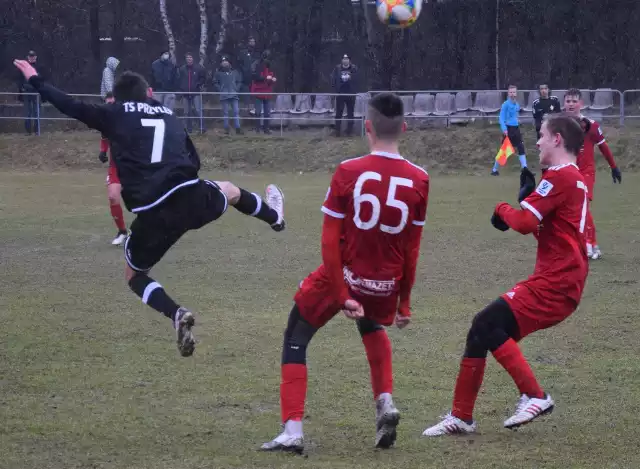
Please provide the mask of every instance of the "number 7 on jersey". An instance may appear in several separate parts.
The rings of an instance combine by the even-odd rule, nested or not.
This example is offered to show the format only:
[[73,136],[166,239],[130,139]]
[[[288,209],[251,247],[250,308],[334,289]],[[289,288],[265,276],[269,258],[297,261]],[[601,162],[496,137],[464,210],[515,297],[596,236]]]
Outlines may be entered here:
[[164,142],[165,132],[165,123],[163,119],[145,119],[141,119],[141,123],[143,127],[154,127],[154,133],[152,150],[151,159],[151,163],[157,163],[161,162],[162,158]]

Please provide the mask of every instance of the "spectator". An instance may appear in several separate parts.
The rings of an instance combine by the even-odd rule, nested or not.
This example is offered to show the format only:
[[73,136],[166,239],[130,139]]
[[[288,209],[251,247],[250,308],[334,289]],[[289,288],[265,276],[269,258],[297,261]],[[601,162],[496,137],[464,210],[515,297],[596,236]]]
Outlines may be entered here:
[[[252,82],[252,65],[260,58],[257,55],[255,47],[256,43],[254,36],[249,36],[246,48],[242,49],[238,57],[237,66],[238,64],[238,70],[242,78],[242,85],[239,91],[242,93],[249,93]],[[246,106],[250,103],[251,97],[249,94],[245,94],[242,99]]]
[[345,54],[342,59],[341,63],[336,66],[332,75],[332,86],[337,94],[336,101],[335,134],[339,137],[341,133],[343,111],[345,106],[347,110],[347,136],[352,135],[354,124],[355,95],[357,87],[356,81],[358,69],[355,65],[351,63],[349,56]]
[[265,50],[262,54],[261,59],[255,63],[252,68],[253,75],[253,79],[250,91],[256,95],[256,110],[255,114],[256,120],[256,132],[260,132],[261,128],[261,115],[265,115],[262,121],[262,129],[266,135],[272,132],[269,130],[270,110],[270,95],[273,91],[273,86],[277,80],[272,70],[270,70],[270,50]]
[[[206,78],[206,70],[200,64],[194,63],[194,59],[191,53],[185,54],[185,64],[179,69],[179,91],[186,93],[200,93],[204,90]],[[186,117],[186,127],[188,132],[192,133],[192,114],[200,118],[202,107],[202,94],[186,94],[182,96],[184,108],[184,114]]]
[[108,93],[112,93],[115,80],[115,75],[116,69],[120,63],[119,60],[114,57],[109,57],[106,61],[105,67],[103,71],[101,86],[101,96],[104,100]]
[[547,84],[541,84],[539,87],[540,97],[533,102],[533,114],[537,136],[538,140],[540,137],[540,131],[543,119],[546,114],[561,112],[561,105],[558,98],[555,96],[549,96],[549,88]]
[[159,59],[155,60],[152,64],[152,85],[154,93],[154,99],[162,104],[169,109],[173,110],[175,102],[175,95],[178,85],[178,70],[174,62],[170,58],[170,53],[166,50]]
[[[32,135],[32,130],[37,136],[40,132],[39,118],[40,114],[40,103],[39,95],[35,89],[29,83],[24,77],[21,72],[18,79],[19,101],[23,102],[25,118],[25,128],[28,135]],[[37,62],[37,53],[32,50],[28,52],[27,59],[30,64],[34,67],[40,76],[43,72]]]
[[224,56],[221,61],[221,65],[214,75],[214,85],[217,91],[221,93],[220,98],[223,110],[225,134],[229,134],[229,109],[232,107],[236,134],[243,134],[240,127],[239,110],[239,100],[238,91],[242,86],[242,78],[239,72],[232,68],[228,57]]

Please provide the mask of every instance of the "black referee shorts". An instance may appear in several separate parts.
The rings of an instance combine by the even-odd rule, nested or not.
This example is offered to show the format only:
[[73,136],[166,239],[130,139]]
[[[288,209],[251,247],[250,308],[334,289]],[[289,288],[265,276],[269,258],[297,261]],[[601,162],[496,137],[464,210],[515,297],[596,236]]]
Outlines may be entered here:
[[519,155],[525,155],[525,149],[520,130],[519,126],[507,126],[507,134],[513,146],[517,151]]
[[184,187],[175,192],[160,205],[138,213],[131,226],[131,233],[125,242],[125,256],[127,264],[134,270],[140,272],[148,272],[186,232],[198,229],[217,219],[224,214],[228,205],[226,196],[214,182],[206,180],[202,180],[195,184]]

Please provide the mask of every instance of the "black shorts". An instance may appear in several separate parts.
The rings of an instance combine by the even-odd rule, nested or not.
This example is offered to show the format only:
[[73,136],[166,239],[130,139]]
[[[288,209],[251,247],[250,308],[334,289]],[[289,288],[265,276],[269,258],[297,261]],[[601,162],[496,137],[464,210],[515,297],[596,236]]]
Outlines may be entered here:
[[513,146],[516,150],[518,155],[525,155],[525,149],[520,130],[519,126],[507,126],[508,136]]
[[127,264],[134,270],[140,272],[146,272],[159,262],[168,250],[188,231],[198,229],[217,219],[226,211],[228,204],[226,196],[214,182],[206,180],[202,180],[195,184],[179,189],[161,204],[148,210],[139,212],[131,225],[131,233],[125,242],[124,250]]

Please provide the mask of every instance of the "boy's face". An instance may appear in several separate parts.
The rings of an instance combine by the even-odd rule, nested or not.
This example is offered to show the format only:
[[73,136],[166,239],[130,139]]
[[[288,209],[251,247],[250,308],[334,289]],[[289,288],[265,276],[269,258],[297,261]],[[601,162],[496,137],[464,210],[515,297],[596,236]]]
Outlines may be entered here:
[[510,87],[508,90],[508,97],[513,101],[515,101],[517,97],[517,88],[515,87]]
[[564,102],[565,107],[565,111],[570,114],[575,116],[579,116],[582,108],[582,104],[583,104],[582,100],[579,96],[573,95],[565,95]]

